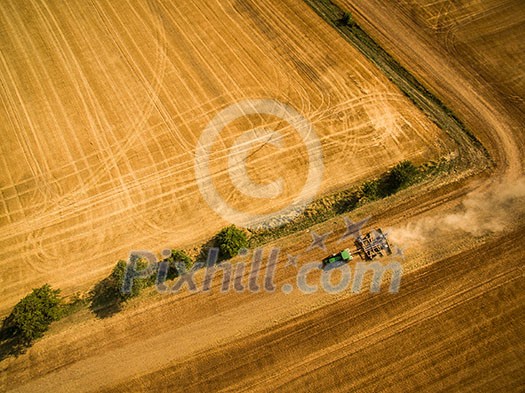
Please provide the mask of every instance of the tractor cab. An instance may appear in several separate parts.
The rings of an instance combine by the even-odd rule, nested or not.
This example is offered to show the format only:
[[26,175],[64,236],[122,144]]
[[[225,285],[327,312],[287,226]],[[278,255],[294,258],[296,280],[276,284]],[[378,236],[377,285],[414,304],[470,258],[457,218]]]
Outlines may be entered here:
[[353,257],[349,249],[346,249],[339,252],[325,258],[324,258],[322,262],[323,268],[330,264],[336,263],[337,262],[341,262],[346,263],[352,260],[354,258]]

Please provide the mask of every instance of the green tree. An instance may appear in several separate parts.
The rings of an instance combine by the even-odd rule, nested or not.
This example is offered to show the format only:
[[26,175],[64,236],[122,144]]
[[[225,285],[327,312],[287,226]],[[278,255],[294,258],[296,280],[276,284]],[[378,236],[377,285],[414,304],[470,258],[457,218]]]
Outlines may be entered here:
[[190,270],[193,264],[192,260],[183,250],[173,249],[171,251],[171,255],[166,259],[169,263],[169,267],[167,275],[167,279],[170,280],[175,278],[179,276],[184,271]]
[[407,187],[415,182],[419,173],[418,168],[413,165],[410,161],[402,161],[387,172],[377,179],[365,182],[361,189],[363,196],[363,201],[372,201],[386,197],[396,193],[400,190]]
[[91,306],[92,311],[99,317],[105,317],[113,314],[121,309],[121,302],[125,300],[121,290],[126,272],[127,264],[124,260],[119,260],[109,276],[97,283],[91,292],[92,297]]
[[24,346],[29,346],[35,340],[43,336],[53,321],[60,319],[61,313],[61,305],[60,290],[53,290],[49,284],[46,284],[41,287],[33,290],[30,294],[25,297],[16,304],[11,313],[5,320],[2,328],[3,334],[16,339]]
[[362,191],[365,201],[374,201],[378,199],[383,197],[383,196],[381,188],[381,179],[375,179],[377,180],[372,180],[365,182],[362,186]]
[[[146,277],[141,277],[134,275],[132,270],[128,271],[128,263],[123,260],[119,260],[109,276],[97,283],[91,292],[92,297],[91,306],[92,311],[99,317],[107,317],[121,310],[122,303],[131,298],[139,295],[144,288],[153,284],[155,279],[154,272],[150,271]],[[131,260],[135,265],[135,271],[138,272],[146,270],[149,264],[146,259],[138,256],[132,256]],[[129,292],[123,290],[129,288]]]
[[215,245],[219,248],[219,258],[222,260],[229,259],[237,255],[240,249],[248,246],[248,240],[245,232],[238,228],[233,225],[227,227],[222,229],[215,237],[214,241]]
[[119,268],[118,277],[122,298],[124,300],[138,296],[143,289],[154,284],[155,282],[155,269],[151,266],[149,266],[149,262],[146,258],[136,255],[131,255],[129,264],[126,264],[126,268],[124,270],[124,274],[121,273],[121,269]]

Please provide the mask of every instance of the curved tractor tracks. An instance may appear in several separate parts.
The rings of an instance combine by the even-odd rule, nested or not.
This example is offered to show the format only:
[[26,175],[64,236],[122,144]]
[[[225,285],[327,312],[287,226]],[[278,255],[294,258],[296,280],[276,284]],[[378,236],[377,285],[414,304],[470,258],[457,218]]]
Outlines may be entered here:
[[514,180],[524,175],[523,146],[524,142],[523,131],[523,110],[491,88],[490,81],[483,80],[468,59],[453,58],[425,32],[418,28],[408,15],[408,11],[402,9],[394,3],[386,3],[374,0],[363,2],[354,2],[350,0],[341,0],[340,3],[354,15],[359,22],[388,52],[392,54],[423,83],[428,86],[451,107],[458,113],[487,149],[496,166],[488,183],[500,180]]

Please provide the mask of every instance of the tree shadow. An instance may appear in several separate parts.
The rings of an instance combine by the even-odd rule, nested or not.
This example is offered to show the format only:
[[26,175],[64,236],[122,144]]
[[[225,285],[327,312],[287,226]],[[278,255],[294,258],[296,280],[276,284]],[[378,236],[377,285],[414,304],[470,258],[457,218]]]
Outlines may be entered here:
[[321,263],[320,268],[325,271],[329,271],[337,269],[341,267],[347,263],[342,261],[336,261],[338,262],[333,262],[328,264],[324,266]]
[[2,325],[0,328],[0,361],[1,361],[11,356],[18,356],[22,354],[26,351],[29,346],[27,342],[25,342],[18,336],[14,330],[9,324],[8,317],[3,320]]
[[[196,259],[195,262],[196,267],[203,267],[207,264],[209,254],[211,249],[216,248],[216,238],[217,237],[213,236],[204,243],[201,247],[199,254]],[[224,260],[219,257],[217,261],[218,262]]]
[[105,279],[96,284],[94,288],[91,292],[92,297],[90,305],[90,310],[94,313],[96,317],[102,319],[111,317],[122,310],[122,301],[119,295],[115,292],[113,282],[110,278],[105,278]]
[[333,208],[336,214],[340,215],[351,211],[355,209],[357,206],[359,202],[359,196],[357,192],[353,192],[348,196],[339,200],[334,204]]
[[17,357],[20,355],[25,353],[28,347],[22,344],[16,339],[9,339],[7,340],[0,340],[0,361],[1,361],[11,356]]

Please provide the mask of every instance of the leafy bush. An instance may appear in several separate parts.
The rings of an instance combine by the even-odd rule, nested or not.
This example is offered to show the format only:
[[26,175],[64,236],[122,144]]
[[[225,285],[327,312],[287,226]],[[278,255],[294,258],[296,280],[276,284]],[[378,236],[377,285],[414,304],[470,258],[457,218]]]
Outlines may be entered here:
[[214,243],[219,249],[219,258],[222,260],[229,259],[237,255],[240,249],[248,246],[248,242],[247,237],[245,232],[238,228],[233,225],[224,228],[216,235],[214,239]]
[[120,293],[122,301],[130,298],[138,296],[143,289],[154,284],[154,276],[153,271],[149,270],[149,263],[147,259],[133,254],[130,258],[130,265],[135,269],[128,272],[127,269],[128,265],[123,261],[119,262],[124,262],[125,266],[122,273],[122,267],[119,267],[118,274],[117,274]]
[[381,179],[376,179],[374,180],[368,181],[363,184],[362,189],[363,196],[362,197],[361,203],[368,201],[373,201],[379,199],[383,197],[382,184]]
[[[110,275],[98,283],[91,292],[92,297],[91,308],[98,316],[103,317],[108,316],[120,310],[122,302],[139,295],[142,290],[155,283],[155,276],[152,271],[147,277],[133,276],[127,272],[128,266],[127,262],[123,260],[119,260]],[[135,256],[136,260],[132,258],[132,262],[135,263],[135,271],[138,272],[148,268],[148,261],[144,258]],[[130,288],[129,292],[123,291],[124,287]]]
[[344,26],[349,24],[351,20],[351,16],[349,12],[344,12],[342,16],[339,20],[339,23]]
[[415,182],[419,173],[418,169],[409,161],[402,161],[389,171],[383,174],[380,178],[366,182],[362,185],[362,191],[364,199],[363,201],[373,201],[379,199],[384,198],[393,194]]
[[415,179],[418,174],[418,169],[409,161],[403,161],[398,164],[391,170],[387,173],[384,180],[383,179],[385,196],[390,195],[408,186],[413,183]]
[[170,280],[176,278],[182,273],[181,269],[187,271],[192,267],[193,263],[192,259],[182,250],[172,249],[171,254],[167,259],[169,263],[169,267],[167,275],[167,279]]
[[41,287],[33,290],[30,294],[25,297],[14,307],[12,312],[4,321],[2,328],[2,338],[13,338],[20,344],[24,346],[29,346],[35,340],[43,336],[53,321],[60,319],[61,313],[61,305],[60,290],[53,290],[50,285],[46,284]]
[[333,209],[334,215],[343,214],[352,210],[355,209],[359,202],[360,196],[358,192],[354,191],[344,193],[341,198],[338,198],[334,204]]

